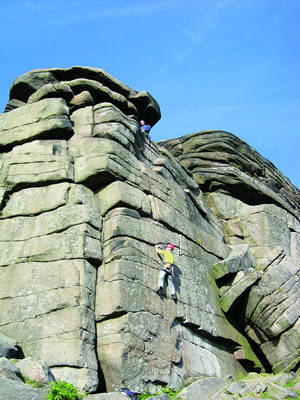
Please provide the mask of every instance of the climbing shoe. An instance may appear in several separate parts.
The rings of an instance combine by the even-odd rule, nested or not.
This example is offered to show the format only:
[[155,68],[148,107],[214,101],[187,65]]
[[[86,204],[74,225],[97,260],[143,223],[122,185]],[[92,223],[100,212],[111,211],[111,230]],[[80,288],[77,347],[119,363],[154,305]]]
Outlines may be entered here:
[[163,288],[160,286],[157,290],[156,292],[157,294],[161,294]]
[[177,300],[177,296],[174,294],[171,295],[171,296],[173,300]]

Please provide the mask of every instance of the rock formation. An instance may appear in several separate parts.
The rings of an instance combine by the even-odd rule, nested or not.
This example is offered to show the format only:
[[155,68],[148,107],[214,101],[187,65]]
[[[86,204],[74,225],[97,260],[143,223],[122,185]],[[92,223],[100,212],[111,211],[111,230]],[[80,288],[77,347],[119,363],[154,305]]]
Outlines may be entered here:
[[[238,376],[248,371],[272,370],[278,372],[296,371],[299,367],[300,353],[299,333],[300,253],[299,191],[272,164],[235,136],[226,132],[206,131],[156,144],[139,131],[139,120],[143,119],[153,126],[160,118],[160,107],[148,92],[136,92],[100,69],[74,67],[67,69],[35,70],[22,75],[13,82],[5,114],[0,114],[0,201],[1,205],[0,234],[0,333],[14,339],[26,357],[44,360],[57,380],[66,380],[87,391],[113,391],[124,385],[135,392],[153,391],[167,385],[178,390],[186,378],[201,376],[221,378],[229,374]],[[161,297],[156,292],[161,261],[155,251],[154,244],[174,243],[176,303],[171,299],[168,288]]]

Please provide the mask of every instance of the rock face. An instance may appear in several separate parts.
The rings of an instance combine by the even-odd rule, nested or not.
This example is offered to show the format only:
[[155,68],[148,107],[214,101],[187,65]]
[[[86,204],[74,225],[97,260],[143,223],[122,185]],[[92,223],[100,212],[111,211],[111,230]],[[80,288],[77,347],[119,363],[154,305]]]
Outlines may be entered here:
[[217,263],[213,268],[214,275],[220,287],[220,305],[225,312],[231,314],[247,334],[260,348],[275,372],[288,372],[299,367],[300,357],[299,323],[300,285],[300,257],[299,190],[267,160],[240,139],[226,132],[212,131],[205,131],[177,139],[160,142],[192,173],[195,180],[203,191],[205,201],[222,224],[226,243],[231,246],[248,246],[257,263],[255,270],[251,270],[249,263],[241,265],[238,257]]
[[[100,69],[73,67],[69,69],[36,70],[17,78],[12,84],[6,112],[0,115],[0,200],[1,204],[0,235],[0,333],[15,339],[25,356],[44,360],[56,379],[65,380],[87,391],[113,391],[124,385],[134,392],[154,391],[166,385],[178,390],[186,378],[202,375],[219,379],[228,374],[240,375],[250,370],[261,370],[266,365],[277,372],[297,370],[300,357],[299,333],[300,253],[299,191],[270,163],[233,135],[223,132],[205,132],[155,144],[140,132],[138,120],[143,119],[153,126],[160,118],[159,106],[149,93],[131,89]],[[176,303],[171,299],[168,287],[160,297],[156,292],[161,261],[154,249],[155,244],[174,243]]]

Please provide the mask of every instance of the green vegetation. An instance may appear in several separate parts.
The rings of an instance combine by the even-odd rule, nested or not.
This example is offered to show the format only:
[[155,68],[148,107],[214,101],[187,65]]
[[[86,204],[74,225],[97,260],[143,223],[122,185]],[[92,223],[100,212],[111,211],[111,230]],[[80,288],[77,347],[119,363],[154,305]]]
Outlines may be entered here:
[[247,397],[251,397],[259,399],[270,399],[270,397],[268,395],[267,390],[266,390],[262,393],[257,394],[253,393],[247,393]]
[[23,377],[24,383],[33,387],[34,388],[40,388],[45,387],[45,384],[43,384],[37,381],[32,380],[26,377]]
[[[257,394],[253,393],[247,393],[247,396],[259,399],[270,399],[271,397],[268,393],[268,389],[267,389],[263,392],[261,392]],[[298,394],[298,397],[294,399],[296,400],[300,400],[300,391],[293,389],[293,387],[295,383],[291,382],[289,383],[288,383],[283,387],[285,388],[293,390],[294,392]]]
[[71,384],[66,382],[57,380],[56,382],[51,382],[50,385],[50,390],[48,395],[47,396],[47,400],[81,400],[86,395],[81,395],[78,393],[78,389]]
[[294,392],[298,394],[298,395],[297,399],[294,400],[300,400],[300,390],[297,390],[293,389],[293,388],[296,383],[294,381],[292,382],[287,382],[285,386],[284,386],[285,388],[293,390]]
[[144,394],[139,395],[140,400],[145,400],[152,397],[157,396],[163,393],[166,394],[172,399],[179,394],[181,390],[180,390],[176,392],[167,387],[161,389],[161,393],[152,394],[146,393],[142,393]]

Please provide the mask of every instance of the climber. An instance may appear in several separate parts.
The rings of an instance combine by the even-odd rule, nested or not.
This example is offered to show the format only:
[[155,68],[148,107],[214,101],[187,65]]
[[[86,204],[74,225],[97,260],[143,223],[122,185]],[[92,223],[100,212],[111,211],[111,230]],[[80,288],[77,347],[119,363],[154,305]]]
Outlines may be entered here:
[[140,123],[140,128],[141,132],[147,135],[150,140],[150,134],[151,126],[147,124],[146,125],[144,120],[141,120]]
[[173,281],[174,271],[174,266],[173,268],[174,261],[174,257],[172,253],[174,249],[174,245],[172,244],[168,244],[165,250],[161,250],[158,245],[155,245],[156,252],[159,254],[163,255],[163,264],[162,264],[160,273],[159,277],[157,293],[160,294],[163,289],[165,276],[167,275],[169,288],[171,296],[173,300],[177,300],[177,297],[175,293],[175,289]]

